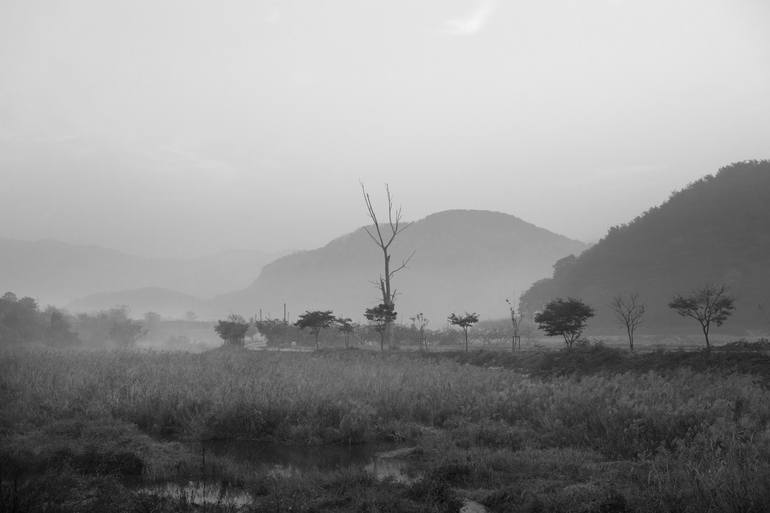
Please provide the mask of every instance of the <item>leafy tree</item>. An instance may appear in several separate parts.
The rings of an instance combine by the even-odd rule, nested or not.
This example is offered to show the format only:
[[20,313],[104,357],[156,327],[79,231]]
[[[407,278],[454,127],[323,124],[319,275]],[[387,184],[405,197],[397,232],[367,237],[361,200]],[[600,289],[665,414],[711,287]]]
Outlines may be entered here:
[[219,320],[214,329],[217,334],[229,345],[243,347],[245,337],[250,325],[242,316],[236,314],[232,314],[225,320]]
[[7,292],[0,299],[0,341],[7,343],[16,343],[40,341],[44,338],[45,322],[34,299],[29,297],[24,297],[19,300],[13,292]]
[[392,303],[383,303],[365,310],[365,318],[373,324],[374,328],[380,335],[381,347],[381,351],[384,351],[384,346],[386,334],[391,323],[395,321],[397,314]]
[[58,346],[71,346],[81,343],[76,333],[72,331],[71,323],[64,313],[52,307],[48,307],[43,315],[49,320],[45,331],[45,339],[47,343]]
[[317,351],[319,348],[318,338],[321,330],[329,327],[333,325],[336,319],[332,313],[332,311],[306,311],[304,314],[300,315],[294,325],[301,329],[309,328],[315,339],[315,345]]
[[448,318],[451,325],[459,326],[463,329],[465,338],[465,351],[468,352],[468,330],[473,324],[477,323],[479,318],[478,314],[474,313],[467,313],[467,312],[462,315],[458,315],[453,312]]
[[610,307],[615,314],[616,318],[626,329],[629,342],[630,351],[634,352],[634,334],[637,328],[641,323],[646,311],[646,305],[640,301],[638,293],[634,292],[625,296],[619,295],[614,297],[610,303]]
[[289,324],[281,319],[273,318],[267,318],[259,321],[256,317],[252,319],[252,323],[262,336],[266,338],[268,345],[275,346],[287,344],[298,339],[298,330],[296,326]]
[[548,336],[562,335],[568,349],[572,349],[574,342],[578,340],[586,326],[587,320],[594,316],[594,311],[590,306],[575,298],[558,298],[547,303],[543,311],[535,315],[534,319],[540,329],[544,330]]
[[128,307],[120,306],[93,314],[79,314],[74,325],[75,330],[79,338],[88,345],[96,347],[104,346],[107,342],[111,342],[121,347],[130,347],[140,338],[146,334],[143,323],[130,318],[128,314]]
[[128,307],[122,306],[108,310],[108,319],[110,323],[109,332],[109,339],[116,343],[122,347],[129,347],[135,344],[136,341],[147,333],[147,331],[141,322],[133,320],[128,316]]
[[727,294],[727,287],[723,285],[707,285],[693,292],[689,295],[683,296],[678,294],[669,302],[668,306],[676,311],[680,316],[693,318],[700,324],[705,338],[707,349],[710,349],[709,333],[712,323],[720,327],[732,313],[734,309],[734,299]]
[[337,317],[334,322],[337,330],[343,334],[346,348],[350,348],[349,341],[350,336],[354,331],[354,325],[351,318]]

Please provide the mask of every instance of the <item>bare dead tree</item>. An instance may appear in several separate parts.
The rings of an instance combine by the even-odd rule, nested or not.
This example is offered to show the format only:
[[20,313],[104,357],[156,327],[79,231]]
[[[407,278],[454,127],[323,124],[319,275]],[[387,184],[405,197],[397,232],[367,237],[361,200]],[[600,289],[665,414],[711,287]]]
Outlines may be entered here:
[[641,323],[646,310],[646,305],[640,299],[638,293],[634,292],[626,296],[620,295],[614,297],[609,305],[615,314],[617,321],[626,328],[629,342],[630,351],[634,352],[634,334],[637,328]]
[[[402,209],[393,207],[393,199],[387,184],[385,186],[387,198],[387,222],[380,222],[377,216],[370,197],[362,182],[361,185],[362,192],[368,214],[373,224],[373,227],[363,227],[366,232],[383,253],[384,271],[380,276],[378,284],[382,298],[382,304],[393,309],[395,304],[396,289],[392,288],[392,279],[394,275],[405,268],[415,253],[413,252],[396,267],[391,268],[391,246],[399,234],[409,227],[411,223],[402,222]],[[392,320],[385,324],[385,338],[392,346]]]
[[512,339],[512,352],[516,352],[517,346],[520,351],[521,349],[521,341],[520,330],[523,319],[523,312],[520,310],[518,314],[517,314],[513,305],[510,300],[506,297],[506,302],[509,306],[510,314],[513,328]]

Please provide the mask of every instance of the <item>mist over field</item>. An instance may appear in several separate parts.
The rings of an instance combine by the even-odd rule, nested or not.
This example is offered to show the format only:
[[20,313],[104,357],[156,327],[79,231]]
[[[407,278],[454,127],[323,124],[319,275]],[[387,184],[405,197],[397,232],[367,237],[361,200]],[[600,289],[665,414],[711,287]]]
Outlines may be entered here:
[[770,3],[760,0],[520,0],[443,0],[364,2],[353,0],[135,0],[13,0],[0,3],[0,513],[183,512],[486,513],[763,513],[770,510],[770,54]]

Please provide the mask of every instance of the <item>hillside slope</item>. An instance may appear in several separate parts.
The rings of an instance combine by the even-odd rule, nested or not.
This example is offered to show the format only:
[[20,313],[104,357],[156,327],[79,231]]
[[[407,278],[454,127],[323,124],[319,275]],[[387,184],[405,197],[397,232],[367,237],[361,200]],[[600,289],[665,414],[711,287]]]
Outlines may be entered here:
[[673,294],[687,292],[708,283],[727,284],[736,299],[736,312],[724,327],[733,333],[747,329],[770,330],[770,161],[750,161],[730,165],[673,194],[663,205],[652,208],[629,224],[612,228],[602,240],[575,259],[567,258],[557,263],[552,278],[538,282],[521,297],[521,307],[531,314],[552,298],[572,296],[581,298],[597,310],[597,317],[591,321],[594,331],[615,329],[611,312],[607,306],[613,295],[637,290],[647,304],[648,313],[641,332],[660,332],[691,327],[693,322],[679,317],[666,306]]
[[[583,251],[584,244],[547,231],[507,214],[485,211],[451,210],[434,214],[414,223],[398,237],[393,246],[393,263],[397,265],[414,250],[415,254],[408,267],[394,277],[394,286],[398,292],[396,301],[401,323],[418,312],[423,312],[435,326],[444,325],[448,314],[453,311],[476,311],[486,318],[507,316],[506,297],[515,298],[536,280],[548,274],[553,263],[563,256]],[[374,285],[381,272],[382,254],[362,229],[334,240],[322,248],[293,254],[279,259],[266,266],[256,281],[247,289],[218,297],[210,305],[217,314],[236,312],[251,315],[259,309],[276,317],[282,315],[282,304],[286,302],[292,318],[307,309],[332,309],[337,313],[360,320],[365,308],[379,303],[378,290]]]

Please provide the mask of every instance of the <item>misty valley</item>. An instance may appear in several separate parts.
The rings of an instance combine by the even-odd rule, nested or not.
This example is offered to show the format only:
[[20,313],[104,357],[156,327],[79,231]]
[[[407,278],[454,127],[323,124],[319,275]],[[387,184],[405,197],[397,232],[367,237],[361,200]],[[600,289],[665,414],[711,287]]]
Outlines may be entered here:
[[[378,205],[361,186],[370,223],[317,249],[256,258],[176,262],[143,260],[119,252],[50,242],[0,241],[0,283],[15,285],[0,298],[0,512],[124,511],[129,512],[619,512],[764,512],[770,504],[770,220],[770,161],[737,162],[691,184],[625,225],[612,227],[600,241],[588,246],[500,212],[451,210],[406,223],[388,188],[385,205]],[[256,266],[259,274],[234,291],[215,290],[192,277],[209,269],[217,275],[238,264],[241,276]],[[42,306],[47,297],[64,303],[60,306]]]
[[770,0],[232,0],[0,0],[0,513],[769,513],[770,499]]

